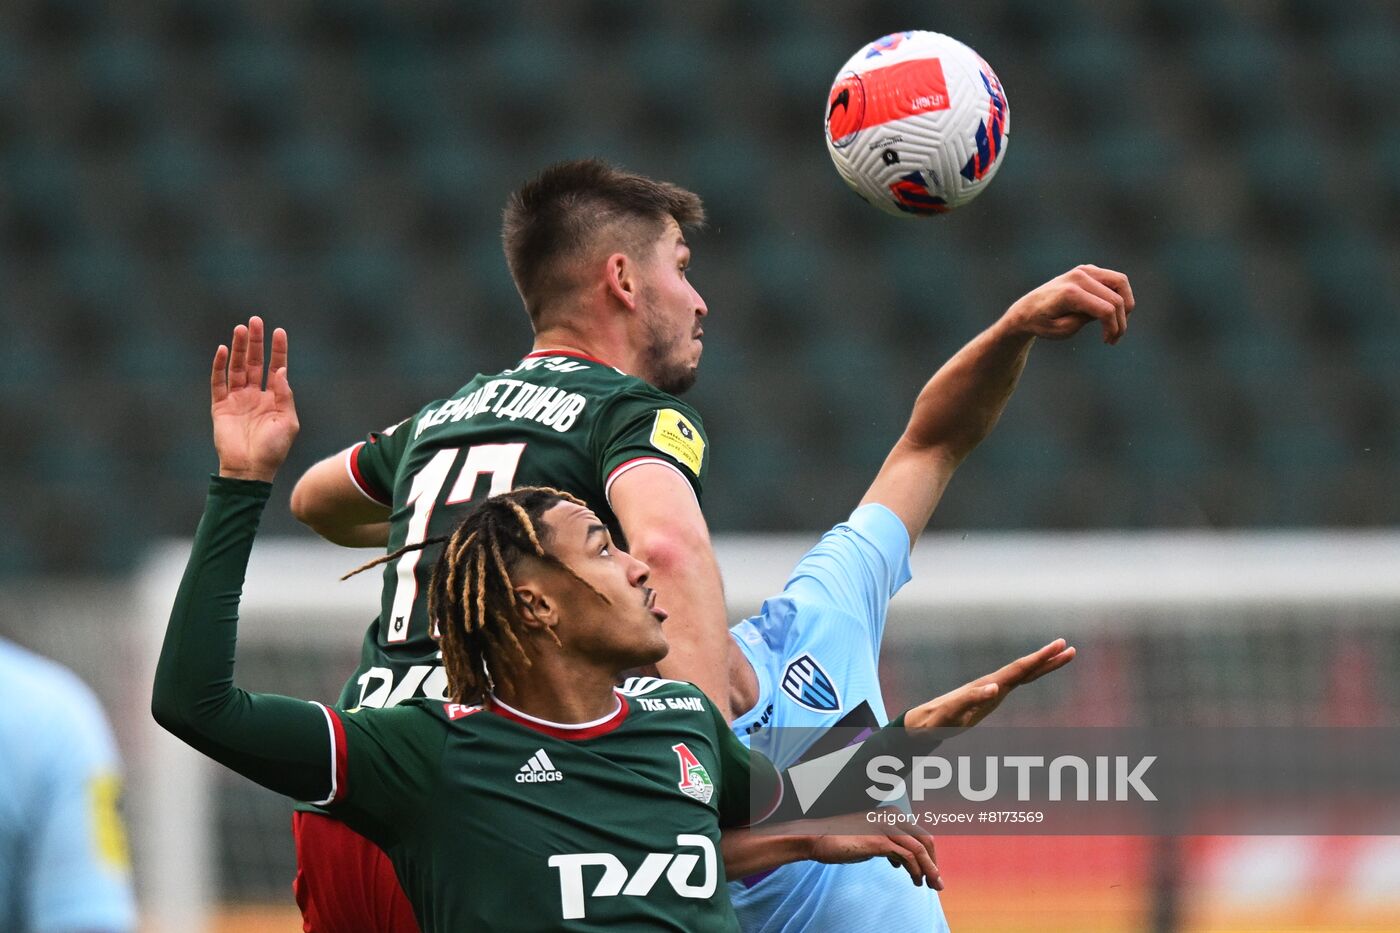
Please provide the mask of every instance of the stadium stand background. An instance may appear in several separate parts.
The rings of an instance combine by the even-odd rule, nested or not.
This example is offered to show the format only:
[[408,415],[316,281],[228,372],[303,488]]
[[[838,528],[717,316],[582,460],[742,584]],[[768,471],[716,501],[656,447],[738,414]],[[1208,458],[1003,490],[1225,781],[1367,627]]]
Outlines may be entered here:
[[[1088,341],[1039,349],[1005,423],[951,490],[937,523],[944,528],[1365,525],[1399,522],[1400,358],[1400,6],[1386,2],[1203,0],[993,0],[976,4],[858,3],[136,2],[115,6],[82,0],[12,0],[0,6],[0,251],[6,337],[0,344],[0,403],[10,445],[0,464],[6,494],[0,573],[127,570],[151,538],[187,532],[200,505],[192,478],[211,466],[201,391],[206,355],[234,321],[254,311],[291,330],[304,429],[292,470],[516,357],[530,338],[498,246],[498,213],[510,188],[550,160],[593,154],[696,188],[708,201],[713,225],[697,240],[695,280],[712,308],[701,380],[693,395],[716,441],[707,509],[717,529],[814,529],[827,525],[856,493],[900,427],[910,397],[932,368],[1023,291],[1080,260],[1128,270],[1141,299],[1130,339],[1111,352]],[[975,207],[931,222],[895,222],[845,191],[822,147],[820,112],[834,70],[863,40],[906,27],[936,28],[967,40],[996,66],[1012,102],[1011,144],[1000,177]],[[272,531],[291,531],[291,519],[276,511]]]

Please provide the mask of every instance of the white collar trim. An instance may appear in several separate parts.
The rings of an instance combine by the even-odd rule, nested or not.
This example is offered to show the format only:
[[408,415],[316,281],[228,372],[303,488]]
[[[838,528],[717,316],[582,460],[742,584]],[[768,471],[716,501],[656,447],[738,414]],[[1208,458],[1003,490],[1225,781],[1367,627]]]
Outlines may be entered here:
[[622,708],[622,698],[614,691],[616,706],[610,713],[598,719],[583,723],[561,723],[529,715],[512,707],[501,700],[492,692],[490,695],[491,702],[515,716],[532,723],[562,730],[584,730],[601,726],[616,717]]

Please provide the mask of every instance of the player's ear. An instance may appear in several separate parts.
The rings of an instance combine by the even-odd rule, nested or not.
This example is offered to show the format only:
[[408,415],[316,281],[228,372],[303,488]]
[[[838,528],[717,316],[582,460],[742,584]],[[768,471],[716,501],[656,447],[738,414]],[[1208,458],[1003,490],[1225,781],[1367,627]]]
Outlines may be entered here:
[[630,310],[636,310],[640,284],[637,274],[639,270],[637,262],[624,253],[616,252],[609,255],[605,262],[605,283],[610,295]]
[[558,623],[558,606],[556,601],[540,587],[532,582],[515,586],[514,591],[522,622],[527,630],[536,630],[553,629]]

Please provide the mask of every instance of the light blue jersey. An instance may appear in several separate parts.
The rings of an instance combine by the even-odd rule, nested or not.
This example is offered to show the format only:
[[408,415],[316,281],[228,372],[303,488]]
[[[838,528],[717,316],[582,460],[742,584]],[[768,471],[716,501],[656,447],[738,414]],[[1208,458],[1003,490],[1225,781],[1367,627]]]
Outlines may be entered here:
[[129,931],[136,926],[125,835],[117,808],[119,781],[116,747],[102,709],[93,693],[69,670],[0,638],[0,812],[0,929],[10,933],[69,933],[73,931]]
[[[903,523],[885,506],[874,504],[861,507],[826,535],[798,564],[781,595],[766,600],[759,613],[730,630],[756,672],[760,692],[754,708],[733,719],[733,730],[782,769],[796,764],[820,731],[836,725],[875,728],[888,722],[878,677],[878,659],[889,599],[909,580],[909,535]],[[879,858],[848,865],[828,865],[807,861],[786,865],[771,872],[731,882],[730,896],[746,933],[773,931],[923,933],[948,930],[936,890],[913,886],[905,870]]]

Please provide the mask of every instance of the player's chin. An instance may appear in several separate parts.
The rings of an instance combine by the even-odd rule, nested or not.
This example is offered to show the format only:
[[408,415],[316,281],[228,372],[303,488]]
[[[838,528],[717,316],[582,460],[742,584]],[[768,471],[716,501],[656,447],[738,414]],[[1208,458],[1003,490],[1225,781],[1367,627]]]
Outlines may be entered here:
[[663,378],[653,383],[664,391],[674,395],[682,395],[694,385],[697,379],[699,362],[698,356],[691,362],[674,366]]
[[648,623],[652,628],[644,642],[638,645],[638,659],[633,666],[640,666],[654,664],[666,657],[669,652],[669,642],[654,618],[648,613]]

